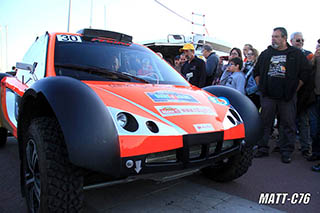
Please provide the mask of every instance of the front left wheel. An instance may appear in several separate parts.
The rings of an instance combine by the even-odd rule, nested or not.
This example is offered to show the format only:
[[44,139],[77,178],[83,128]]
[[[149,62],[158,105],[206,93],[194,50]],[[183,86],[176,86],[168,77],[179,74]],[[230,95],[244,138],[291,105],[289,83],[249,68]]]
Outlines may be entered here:
[[81,212],[83,205],[83,178],[80,169],[70,163],[64,139],[58,123],[55,118],[41,117],[32,120],[23,142],[23,160],[21,172],[24,178],[23,186],[26,196],[27,205],[30,212]]

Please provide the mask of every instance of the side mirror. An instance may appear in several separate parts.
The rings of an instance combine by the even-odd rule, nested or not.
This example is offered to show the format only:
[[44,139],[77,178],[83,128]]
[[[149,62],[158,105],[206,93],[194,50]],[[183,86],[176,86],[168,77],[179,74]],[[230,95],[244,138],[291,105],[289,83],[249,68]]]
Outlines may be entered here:
[[28,70],[30,72],[31,76],[25,83],[24,80],[24,74],[22,77],[22,82],[23,84],[27,84],[29,81],[33,79],[35,81],[37,81],[38,80],[36,75],[34,73],[38,63],[36,62],[35,61],[32,65],[30,64],[18,62],[16,63],[16,67],[17,69]]
[[33,65],[25,63],[17,62],[16,64],[16,68],[24,70],[29,70],[31,74],[34,74],[36,66],[37,66],[37,62],[34,62]]

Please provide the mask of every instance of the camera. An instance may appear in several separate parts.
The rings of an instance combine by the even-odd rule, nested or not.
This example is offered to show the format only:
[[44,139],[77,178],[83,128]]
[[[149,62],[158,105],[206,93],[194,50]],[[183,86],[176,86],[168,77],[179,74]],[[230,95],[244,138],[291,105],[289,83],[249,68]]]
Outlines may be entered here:
[[225,61],[229,60],[229,56],[221,56],[220,59],[223,60],[227,60]]

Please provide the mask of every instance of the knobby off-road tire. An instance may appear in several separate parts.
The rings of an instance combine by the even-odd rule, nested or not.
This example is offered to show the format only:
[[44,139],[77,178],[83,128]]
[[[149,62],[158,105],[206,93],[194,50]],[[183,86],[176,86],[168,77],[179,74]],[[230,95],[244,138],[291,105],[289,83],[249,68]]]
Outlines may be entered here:
[[227,162],[223,161],[220,162],[213,166],[205,167],[207,168],[201,169],[204,174],[204,175],[215,181],[220,182],[226,182],[231,181],[241,176],[246,173],[249,167],[251,166],[253,157],[253,150],[251,146],[246,146],[242,148],[241,152],[236,155],[229,158]]
[[2,127],[0,127],[0,148],[4,146],[5,146],[5,145],[7,141],[8,132],[7,129],[6,129]]
[[80,169],[73,165],[69,162],[68,155],[63,136],[58,123],[55,119],[46,117],[40,117],[32,120],[25,138],[24,139],[24,155],[22,167],[22,172],[25,178],[23,186],[25,190],[27,205],[30,212],[81,212],[83,205],[83,178]]

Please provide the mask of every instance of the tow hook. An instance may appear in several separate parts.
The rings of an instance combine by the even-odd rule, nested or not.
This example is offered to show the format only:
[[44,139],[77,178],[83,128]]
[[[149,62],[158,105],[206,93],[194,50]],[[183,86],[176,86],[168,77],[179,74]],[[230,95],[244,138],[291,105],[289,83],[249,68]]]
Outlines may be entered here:
[[240,143],[240,151],[242,151],[242,150],[246,145],[245,139],[244,141],[243,139]]

